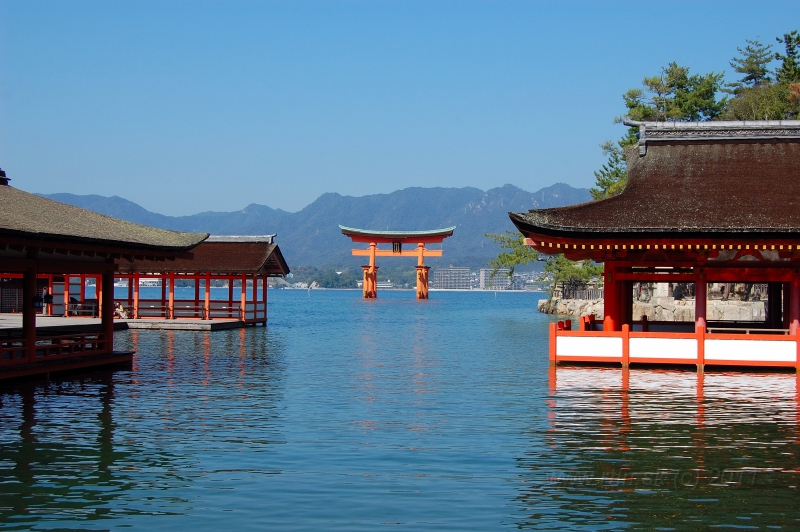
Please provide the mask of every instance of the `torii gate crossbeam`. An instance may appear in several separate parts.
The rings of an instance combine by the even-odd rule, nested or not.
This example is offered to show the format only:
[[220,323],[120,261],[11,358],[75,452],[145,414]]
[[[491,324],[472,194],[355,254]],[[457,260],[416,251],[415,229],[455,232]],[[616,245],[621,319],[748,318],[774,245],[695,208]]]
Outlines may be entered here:
[[[426,248],[424,244],[439,243],[453,234],[455,227],[425,231],[379,231],[349,228],[340,225],[341,232],[350,238],[355,243],[366,243],[370,246],[366,249],[352,249],[353,256],[369,256],[369,265],[361,266],[364,272],[363,283],[363,298],[368,299],[377,298],[377,274],[376,257],[381,256],[404,257],[417,257],[416,294],[417,299],[428,299],[428,272],[430,267],[424,266],[424,256],[437,257],[442,256],[442,250],[431,250]],[[402,250],[403,244],[416,244],[416,248],[412,250]],[[378,244],[388,244],[392,243],[392,249],[378,249]]]

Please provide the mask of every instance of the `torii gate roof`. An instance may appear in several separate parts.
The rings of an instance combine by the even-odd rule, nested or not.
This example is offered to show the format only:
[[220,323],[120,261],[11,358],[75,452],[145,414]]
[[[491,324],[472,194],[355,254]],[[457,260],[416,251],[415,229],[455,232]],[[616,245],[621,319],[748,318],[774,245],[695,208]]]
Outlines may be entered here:
[[363,242],[367,243],[371,242],[380,243],[406,242],[421,243],[440,243],[446,238],[452,236],[456,226],[441,229],[418,231],[396,231],[392,230],[384,231],[352,228],[339,225],[343,234],[351,238],[353,242]]

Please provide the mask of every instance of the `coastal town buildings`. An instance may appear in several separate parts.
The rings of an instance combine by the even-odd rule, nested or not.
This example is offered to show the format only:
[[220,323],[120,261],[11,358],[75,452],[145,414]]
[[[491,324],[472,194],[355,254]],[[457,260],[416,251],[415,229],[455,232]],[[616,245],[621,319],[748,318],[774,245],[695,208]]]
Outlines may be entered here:
[[[701,370],[705,365],[798,367],[800,315],[800,136],[800,121],[766,121],[758,122],[657,122],[627,123],[640,129],[639,146],[628,152],[629,181],[622,194],[580,205],[509,214],[529,245],[546,254],[562,253],[571,260],[589,259],[604,264],[604,319],[581,318],[577,332],[553,324],[550,341],[551,362],[588,362],[694,364]],[[675,283],[694,299],[694,319],[690,322],[654,322],[633,317],[634,283]],[[742,284],[766,284],[767,303],[762,317],[752,321],[713,320],[708,317],[709,285],[713,283]]]
[[467,290],[471,289],[470,269],[465,267],[451,267],[447,268],[438,268],[434,270],[433,284],[431,288],[438,289],[444,289]]
[[513,288],[513,279],[509,275],[509,269],[505,268],[500,268],[492,275],[494,269],[488,268],[481,268],[479,271],[479,288],[485,290],[505,290]]

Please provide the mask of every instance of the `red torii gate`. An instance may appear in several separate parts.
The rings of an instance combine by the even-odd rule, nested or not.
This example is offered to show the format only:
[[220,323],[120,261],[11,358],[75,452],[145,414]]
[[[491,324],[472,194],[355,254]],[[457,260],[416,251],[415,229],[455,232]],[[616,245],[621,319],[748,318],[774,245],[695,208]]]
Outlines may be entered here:
[[[417,273],[416,295],[417,299],[428,299],[428,272],[430,267],[424,265],[424,256],[442,257],[442,250],[428,250],[424,244],[442,243],[445,238],[452,236],[455,227],[434,230],[418,231],[380,231],[350,228],[340,225],[341,232],[350,238],[355,243],[369,243],[369,249],[352,249],[353,256],[366,256],[370,258],[368,266],[361,266],[364,272],[363,283],[363,298],[368,299],[377,298],[377,271],[376,256],[414,257],[418,258],[416,269]],[[416,243],[416,249],[403,251],[402,247],[403,243]],[[392,244],[392,249],[378,249],[377,244]]]

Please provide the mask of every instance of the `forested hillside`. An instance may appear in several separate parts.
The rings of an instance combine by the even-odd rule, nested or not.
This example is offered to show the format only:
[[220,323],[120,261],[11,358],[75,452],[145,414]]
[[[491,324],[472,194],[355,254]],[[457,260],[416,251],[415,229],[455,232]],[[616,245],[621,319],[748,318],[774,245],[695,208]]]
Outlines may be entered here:
[[410,188],[389,193],[357,197],[326,193],[300,211],[292,213],[254,203],[237,212],[205,212],[189,216],[175,217],[150,212],[134,203],[119,197],[106,197],[94,195],[46,194],[48,198],[130,221],[172,230],[208,232],[219,235],[252,235],[278,233],[277,241],[291,266],[308,265],[320,268],[354,266],[363,262],[350,256],[351,242],[339,232],[338,224],[352,227],[378,229],[418,230],[456,226],[455,235],[444,243],[445,254],[438,264],[480,267],[497,255],[499,247],[484,237],[485,233],[496,233],[514,229],[507,216],[508,211],[521,211],[580,203],[591,199],[588,189],[579,189],[561,183],[530,193],[510,184],[486,191],[475,188]]

